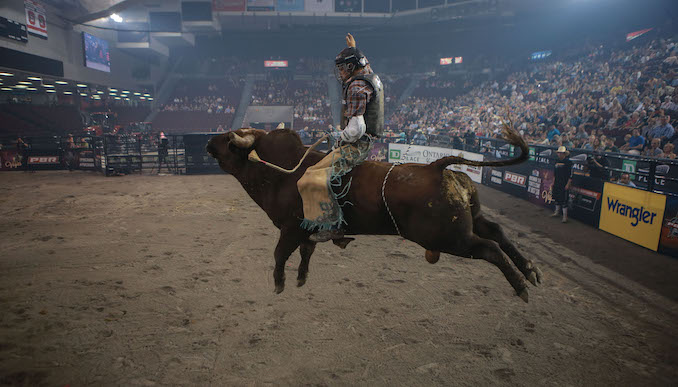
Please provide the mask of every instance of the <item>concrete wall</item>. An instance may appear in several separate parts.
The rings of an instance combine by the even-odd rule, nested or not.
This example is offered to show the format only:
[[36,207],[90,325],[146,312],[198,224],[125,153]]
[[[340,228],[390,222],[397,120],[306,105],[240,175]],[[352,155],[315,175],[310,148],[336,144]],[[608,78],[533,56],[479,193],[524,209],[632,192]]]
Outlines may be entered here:
[[[145,59],[135,57],[116,48],[117,37],[115,32],[80,26],[72,26],[55,14],[46,5],[47,13],[47,26],[48,36],[47,40],[29,34],[29,40],[26,44],[8,39],[0,38],[0,46],[61,61],[64,66],[64,78],[110,86],[136,89],[139,84],[155,84],[165,70],[162,66],[151,65],[151,74],[149,79],[137,80],[132,77],[132,69],[147,62]],[[108,40],[110,49],[111,63],[111,72],[108,73],[84,67],[84,56],[82,38],[83,31],[104,39]],[[1,0],[0,5],[0,16],[25,24],[26,20],[23,0]]]

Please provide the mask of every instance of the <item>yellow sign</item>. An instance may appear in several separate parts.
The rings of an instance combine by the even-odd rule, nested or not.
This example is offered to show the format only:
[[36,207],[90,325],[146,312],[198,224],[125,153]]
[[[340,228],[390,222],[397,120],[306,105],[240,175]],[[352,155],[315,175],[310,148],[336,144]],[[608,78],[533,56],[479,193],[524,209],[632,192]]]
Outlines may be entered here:
[[666,201],[666,196],[633,188],[605,182],[599,226],[600,229],[608,232],[657,252]]

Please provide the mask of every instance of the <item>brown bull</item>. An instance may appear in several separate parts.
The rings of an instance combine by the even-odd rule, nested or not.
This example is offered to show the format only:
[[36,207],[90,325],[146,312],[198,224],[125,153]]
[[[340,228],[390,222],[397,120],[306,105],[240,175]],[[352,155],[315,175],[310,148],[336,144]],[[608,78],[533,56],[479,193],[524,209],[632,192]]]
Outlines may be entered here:
[[[402,236],[422,246],[426,251],[426,260],[431,263],[437,262],[441,252],[469,258],[483,259],[497,266],[521,298],[528,302],[526,278],[536,286],[541,280],[541,273],[530,260],[526,259],[505,236],[499,225],[484,218],[481,213],[477,190],[468,176],[463,173],[447,170],[447,165],[460,164],[479,166],[504,166],[523,162],[528,156],[528,146],[518,134],[507,126],[504,131],[505,138],[523,152],[518,158],[503,161],[477,162],[453,156],[443,158],[427,165],[413,164],[398,165],[390,173],[385,188],[385,197]],[[299,227],[303,219],[302,200],[297,187],[297,182],[307,168],[322,159],[324,154],[312,151],[297,170],[291,174],[280,172],[260,163],[248,161],[248,154],[255,149],[261,159],[287,169],[293,168],[301,159],[306,150],[295,131],[285,129],[268,132],[252,129],[242,129],[212,137],[207,146],[207,151],[218,161],[221,168],[235,177],[254,201],[262,208],[281,232],[274,254],[275,259],[274,280],[277,294],[284,290],[286,260],[299,247],[302,260],[298,269],[298,287],[306,282],[310,258],[316,245],[308,239],[310,232]],[[398,235],[382,199],[382,184],[392,164],[366,161],[354,169],[346,178],[352,178],[352,184],[346,200],[354,204],[344,206],[345,234]],[[352,239],[334,240],[342,248]]]

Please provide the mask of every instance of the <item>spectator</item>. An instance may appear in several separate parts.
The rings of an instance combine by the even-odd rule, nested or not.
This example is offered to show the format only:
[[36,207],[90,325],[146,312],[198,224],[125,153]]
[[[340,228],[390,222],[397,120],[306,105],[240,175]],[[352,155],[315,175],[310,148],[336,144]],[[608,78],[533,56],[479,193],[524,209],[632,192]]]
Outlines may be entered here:
[[616,183],[620,185],[626,186],[634,188],[637,188],[635,184],[630,180],[630,176],[629,173],[622,173],[619,180]]
[[673,127],[669,122],[669,116],[664,115],[659,118],[656,126],[650,131],[649,136],[652,139],[657,138],[664,142],[673,137],[675,131]]
[[675,147],[672,143],[667,143],[666,145],[665,143],[663,150],[663,154],[661,157],[669,159],[676,159],[677,155],[674,151]]
[[413,140],[414,145],[423,145],[421,146],[427,145],[427,137],[424,135],[423,130],[418,130],[416,134],[414,135]]
[[652,157],[662,157],[663,153],[661,147],[660,149],[661,142],[660,138],[654,138],[651,140],[651,144],[650,148],[648,148],[643,152],[643,156]]
[[638,129],[633,129],[632,133],[632,137],[629,140],[628,145],[629,143],[628,151],[637,151],[639,155],[641,153],[645,145],[645,141],[646,142],[644,137],[640,135],[640,130]]

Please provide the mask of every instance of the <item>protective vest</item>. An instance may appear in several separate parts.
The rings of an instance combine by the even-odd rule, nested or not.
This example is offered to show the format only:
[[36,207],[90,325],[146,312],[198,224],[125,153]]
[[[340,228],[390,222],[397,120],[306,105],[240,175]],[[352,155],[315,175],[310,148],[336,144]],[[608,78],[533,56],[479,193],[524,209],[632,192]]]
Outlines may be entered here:
[[[351,83],[356,80],[362,80],[372,86],[373,92],[370,100],[367,104],[364,116],[366,127],[366,133],[378,137],[382,136],[384,127],[384,100],[383,85],[379,78],[375,73],[369,74],[362,74],[355,77],[351,80]],[[350,84],[345,85],[343,92],[342,111],[342,127],[346,127],[350,117],[346,117],[345,114],[347,103],[347,95]]]

